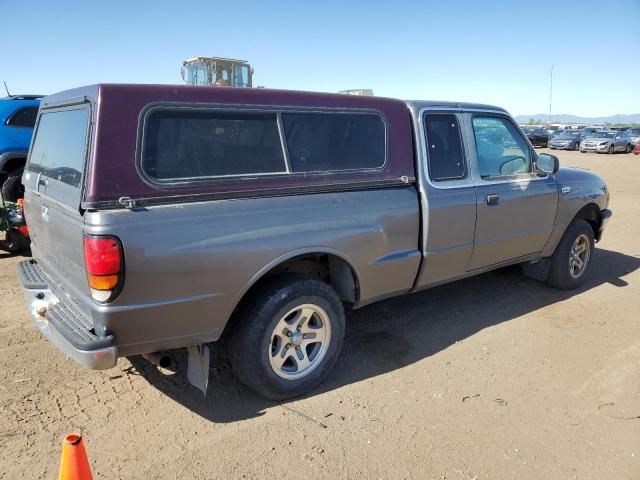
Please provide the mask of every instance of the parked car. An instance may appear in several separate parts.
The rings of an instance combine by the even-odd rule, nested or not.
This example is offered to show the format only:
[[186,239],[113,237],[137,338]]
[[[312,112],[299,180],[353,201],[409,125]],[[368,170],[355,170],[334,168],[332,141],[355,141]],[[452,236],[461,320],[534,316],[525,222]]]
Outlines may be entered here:
[[631,145],[636,146],[640,143],[640,128],[631,128],[628,132],[630,139],[630,141]]
[[582,152],[593,151],[599,153],[607,153],[612,154],[616,152],[630,152],[632,149],[631,140],[627,132],[607,131],[600,131],[594,133],[580,142],[580,151]]
[[439,102],[409,102],[373,97],[270,90],[137,85],[96,85],[55,94],[43,100],[25,173],[25,213],[32,239],[33,259],[20,262],[18,270],[34,324],[51,342],[76,361],[92,369],[114,368],[118,357],[188,348],[187,378],[206,393],[209,367],[208,342],[223,341],[232,367],[242,382],[266,397],[280,399],[302,394],[320,383],[336,363],[345,336],[345,311],[509,265],[522,264],[526,274],[562,289],[578,288],[588,276],[595,247],[610,215],[608,186],[600,176],[582,169],[559,168],[557,156],[537,153],[506,111],[496,106]]
[[578,130],[564,130],[562,133],[552,138],[549,142],[549,148],[554,149],[577,150],[579,149],[582,132]]
[[599,130],[598,128],[592,127],[585,127],[580,130],[581,134],[581,140],[591,135]]
[[636,144],[633,151],[634,155],[636,155],[640,154],[640,143],[639,143],[637,144]]
[[35,95],[15,95],[0,99],[0,180],[3,198],[7,201],[13,202],[22,197],[23,191],[21,179],[32,135],[41,96]]
[[543,128],[535,127],[526,127],[522,127],[525,134],[533,146],[548,147],[549,135]]

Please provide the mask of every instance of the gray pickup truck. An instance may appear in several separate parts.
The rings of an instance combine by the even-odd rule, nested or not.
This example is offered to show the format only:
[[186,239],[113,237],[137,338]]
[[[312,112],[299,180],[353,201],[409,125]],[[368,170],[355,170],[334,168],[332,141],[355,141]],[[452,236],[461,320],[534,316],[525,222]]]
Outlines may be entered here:
[[588,274],[594,249],[610,216],[608,188],[602,178],[585,170],[559,168],[557,157],[537,153],[505,109],[477,104],[418,101],[275,90],[139,85],[95,85],[55,94],[42,101],[23,181],[25,188],[25,212],[32,239],[33,258],[20,263],[18,269],[33,322],[51,342],[75,361],[94,369],[114,368],[118,357],[188,348],[187,376],[194,385],[207,391],[210,341],[223,341],[234,370],[243,383],[266,397],[280,399],[302,394],[320,383],[335,364],[345,335],[345,311],[390,297],[407,294],[512,264],[522,264],[524,273],[561,289],[577,288]]

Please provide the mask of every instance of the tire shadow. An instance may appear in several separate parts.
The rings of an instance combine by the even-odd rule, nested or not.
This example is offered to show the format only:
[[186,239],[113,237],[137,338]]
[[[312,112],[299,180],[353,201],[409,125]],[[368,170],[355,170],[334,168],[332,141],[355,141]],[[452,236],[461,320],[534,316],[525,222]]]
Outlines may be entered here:
[[[364,307],[347,314],[347,328],[343,351],[335,368],[324,383],[303,397],[309,397],[399,369],[432,355],[484,329],[513,319],[580,294],[607,283],[622,288],[628,285],[624,277],[640,267],[640,258],[597,248],[589,278],[580,289],[569,291],[555,290],[540,282],[527,278],[516,268],[507,268]],[[209,385],[206,397],[186,381],[187,349],[172,351],[173,363],[171,370],[160,369],[141,357],[130,358],[133,367],[152,385],[184,407],[213,422],[228,423],[263,415],[266,409],[279,404],[256,395],[237,381],[220,347],[215,343],[211,345],[211,361]]]

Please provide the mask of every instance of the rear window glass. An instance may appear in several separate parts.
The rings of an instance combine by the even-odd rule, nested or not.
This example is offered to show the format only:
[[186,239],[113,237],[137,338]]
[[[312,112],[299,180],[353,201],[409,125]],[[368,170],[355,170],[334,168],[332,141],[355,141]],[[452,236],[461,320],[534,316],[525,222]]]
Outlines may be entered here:
[[164,181],[238,175],[280,173],[286,171],[284,156],[275,113],[256,113],[250,112],[234,113],[192,109],[158,109],[150,113],[145,121],[145,127],[142,160],[142,166],[147,175],[159,181]]
[[66,110],[44,113],[41,115],[30,156],[29,166],[30,170],[74,187],[80,186],[84,164],[89,108]]
[[292,172],[314,172],[380,168],[385,162],[386,139],[385,126],[380,116],[372,114],[309,113],[283,113],[282,118]]
[[8,121],[7,125],[15,127],[25,127],[32,128],[34,127],[38,111],[38,108],[34,107],[28,107],[17,111],[11,117]]
[[429,175],[432,180],[439,181],[458,179],[463,179],[466,175],[466,169],[458,123],[455,115],[447,114],[427,114],[425,117],[425,122],[428,156]]

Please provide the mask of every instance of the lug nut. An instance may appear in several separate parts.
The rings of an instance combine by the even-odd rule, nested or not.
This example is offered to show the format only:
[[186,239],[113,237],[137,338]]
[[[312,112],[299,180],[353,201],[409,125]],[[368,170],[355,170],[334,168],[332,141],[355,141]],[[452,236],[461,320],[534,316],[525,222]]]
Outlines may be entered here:
[[292,335],[292,334],[289,330],[286,334],[287,337],[291,337]]

